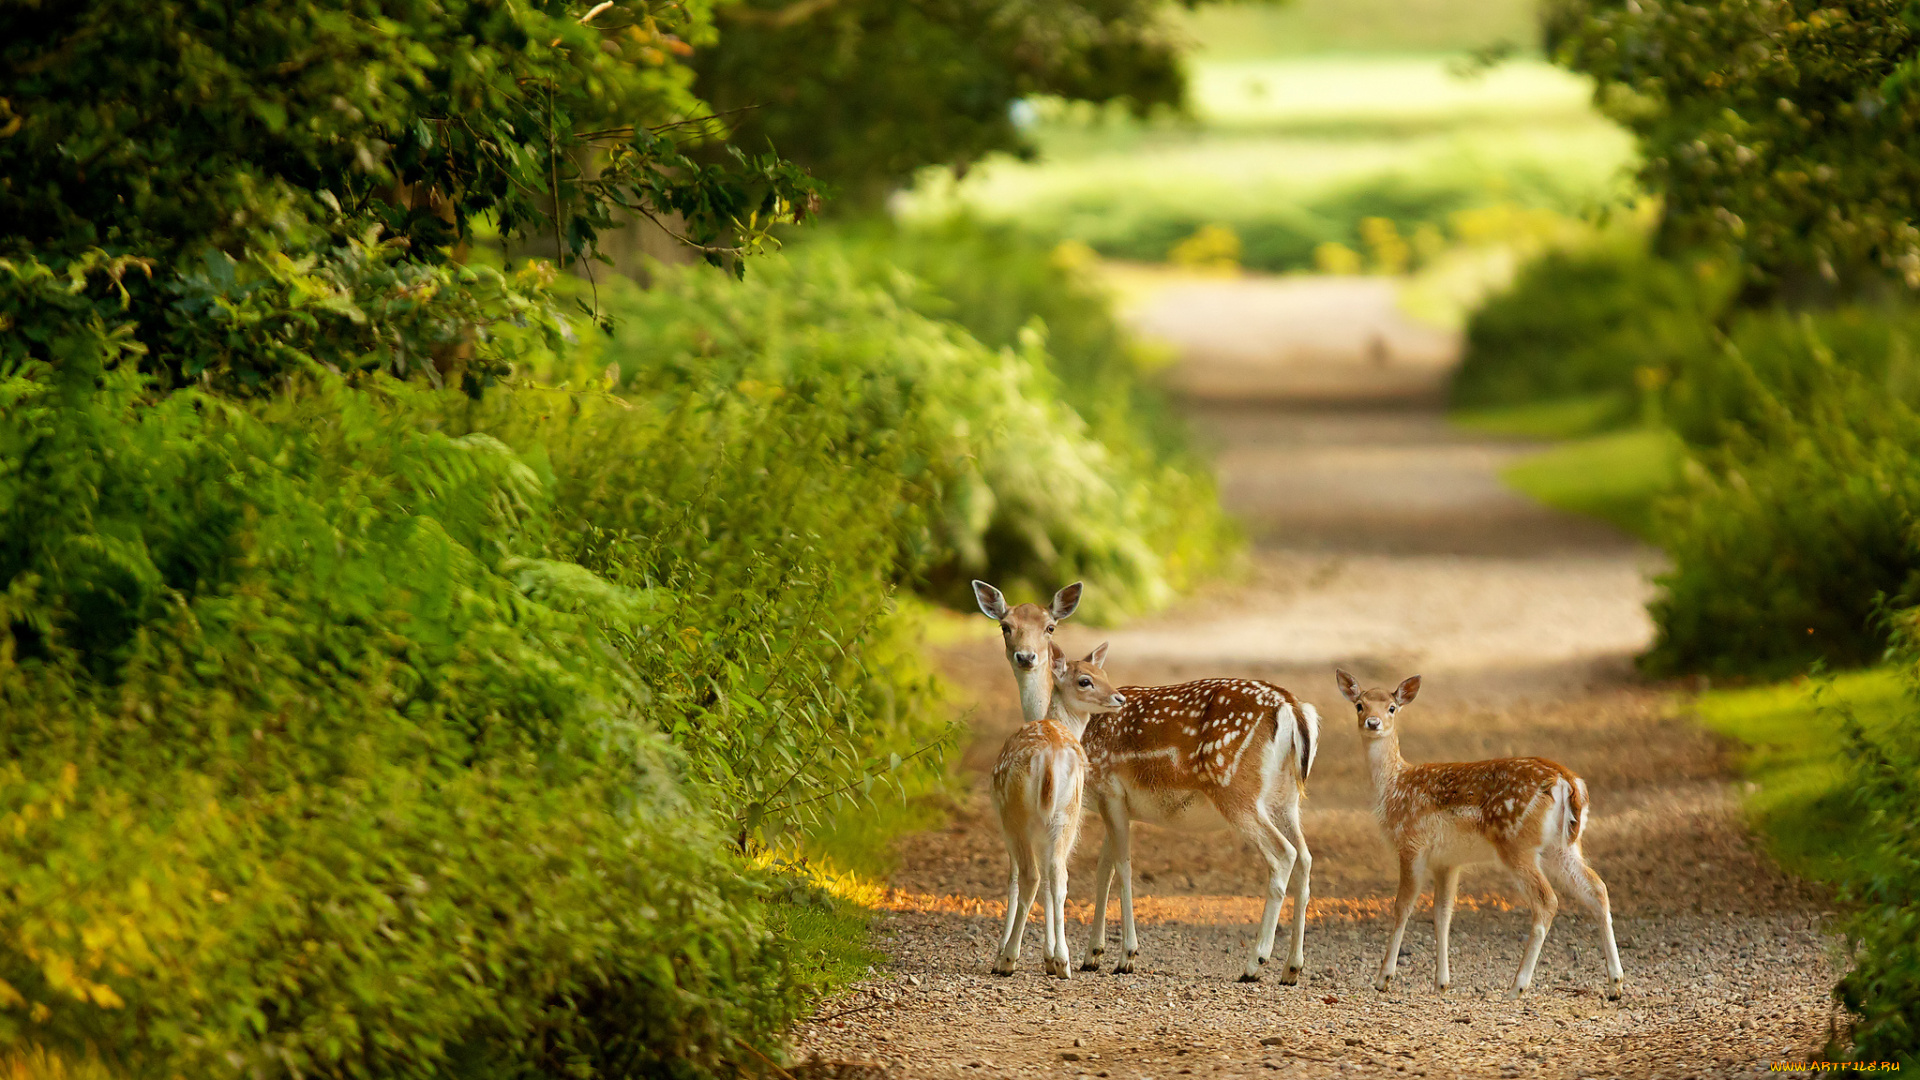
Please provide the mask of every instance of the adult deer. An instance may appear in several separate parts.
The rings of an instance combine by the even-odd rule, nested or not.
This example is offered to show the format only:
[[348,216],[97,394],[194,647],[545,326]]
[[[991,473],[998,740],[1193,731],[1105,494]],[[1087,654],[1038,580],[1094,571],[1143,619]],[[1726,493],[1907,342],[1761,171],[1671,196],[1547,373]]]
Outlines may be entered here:
[[1077,840],[1087,762],[1078,737],[1091,714],[1114,710],[1125,704],[1101,668],[1107,647],[1104,642],[1081,661],[1069,661],[1057,646],[1049,643],[1051,698],[1046,718],[1024,725],[1005,743],[992,775],[992,800],[1008,848],[1010,863],[1006,925],[993,973],[1010,976],[1017,965],[1025,922],[1037,890],[1044,888],[1042,899],[1046,931],[1045,972],[1060,979],[1071,976],[1065,922],[1068,859]]
[[1112,882],[1119,879],[1123,956],[1113,969],[1116,974],[1132,972],[1139,951],[1131,885],[1131,822],[1138,821],[1177,826],[1211,823],[1208,807],[1260,853],[1268,868],[1263,917],[1240,981],[1256,981],[1272,953],[1281,908],[1290,887],[1295,904],[1284,984],[1295,984],[1302,969],[1311,859],[1299,818],[1299,806],[1318,746],[1319,718],[1314,708],[1275,684],[1248,679],[1210,679],[1165,686],[1120,688],[1127,702],[1121,710],[1093,718],[1080,736],[1091,766],[1088,785],[1108,832],[1096,873],[1092,935],[1082,970],[1097,970],[1105,949],[1106,915]]
[[1050,655],[1050,643],[1058,622],[1070,617],[1077,609],[1083,590],[1083,583],[1077,582],[1060,589],[1046,608],[1028,602],[1009,607],[1001,591],[984,581],[974,580],[972,586],[978,605],[984,614],[999,623],[1008,661],[1013,670],[1019,691],[1024,722],[1033,723],[1046,717],[1051,693],[1051,671],[1041,662]]
[[1355,707],[1370,766],[1376,817],[1400,861],[1394,925],[1375,985],[1383,993],[1395,975],[1402,938],[1422,886],[1432,877],[1437,955],[1436,988],[1444,993],[1450,983],[1447,936],[1461,867],[1496,860],[1518,877],[1532,909],[1533,927],[1511,993],[1518,998],[1530,987],[1538,957],[1559,906],[1550,877],[1581,900],[1597,918],[1606,952],[1610,1000],[1619,998],[1623,975],[1611,923],[1608,893],[1604,882],[1584,861],[1579,844],[1586,822],[1588,799],[1586,783],[1567,768],[1543,758],[1508,758],[1467,763],[1409,765],[1400,754],[1396,718],[1420,690],[1421,676],[1408,677],[1394,690],[1362,689],[1348,672],[1336,669],[1337,686]]

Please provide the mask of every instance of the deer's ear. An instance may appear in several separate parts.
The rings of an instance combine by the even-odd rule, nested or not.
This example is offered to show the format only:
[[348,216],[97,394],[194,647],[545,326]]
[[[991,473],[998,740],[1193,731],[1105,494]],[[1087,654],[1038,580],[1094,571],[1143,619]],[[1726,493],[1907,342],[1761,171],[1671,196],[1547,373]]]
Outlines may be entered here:
[[1049,641],[1048,644],[1051,661],[1056,663],[1065,661],[1066,657],[1062,648],[1057,642]]
[[1057,681],[1064,680],[1069,670],[1069,664],[1064,654],[1057,645],[1052,645],[1051,649],[1053,678]]
[[1409,703],[1416,697],[1421,685],[1421,676],[1415,675],[1404,680],[1396,689],[1393,695],[1393,699],[1396,704],[1403,706]]
[[1343,669],[1336,668],[1335,674],[1336,682],[1341,692],[1350,702],[1358,704],[1360,700],[1362,691],[1353,676]]
[[1104,668],[1104,660],[1107,654],[1109,642],[1102,642],[1091,651],[1086,658],[1086,661],[1098,667]]
[[1063,620],[1071,616],[1077,608],[1083,592],[1083,583],[1076,582],[1061,589],[1055,594],[1049,611],[1055,620]]
[[1004,618],[1008,609],[1003,595],[996,587],[977,579],[972,581],[972,588],[977,602],[982,612],[988,617],[998,621]]

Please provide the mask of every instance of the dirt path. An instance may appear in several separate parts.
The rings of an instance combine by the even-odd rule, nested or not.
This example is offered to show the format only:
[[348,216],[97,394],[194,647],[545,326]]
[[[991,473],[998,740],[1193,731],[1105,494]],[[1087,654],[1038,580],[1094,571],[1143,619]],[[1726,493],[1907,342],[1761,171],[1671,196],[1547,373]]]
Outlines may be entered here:
[[[1004,896],[1005,856],[984,797],[984,770],[1020,717],[1010,675],[986,619],[980,640],[944,651],[948,674],[978,700],[976,741],[965,756],[974,798],[948,829],[907,842],[881,939],[893,959],[829,1014],[862,1010],[804,1028],[799,1049],[829,1060],[867,1062],[898,1076],[1241,1076],[1278,1068],[1312,1076],[1700,1076],[1755,1072],[1818,1047],[1827,1032],[1832,971],[1818,893],[1786,877],[1749,843],[1722,748],[1691,725],[1667,716],[1662,694],[1635,682],[1629,660],[1652,633],[1643,606],[1658,556],[1606,527],[1545,511],[1502,488],[1497,469],[1527,448],[1460,435],[1442,423],[1436,393],[1452,343],[1401,320],[1377,282],[1218,282],[1164,292],[1136,320],[1185,351],[1176,379],[1216,452],[1224,498],[1254,539],[1252,576],[1109,634],[1064,623],[1069,649],[1111,639],[1110,670],[1121,683],[1155,683],[1213,675],[1272,678],[1321,706],[1326,734],[1303,817],[1314,859],[1306,974],[1299,986],[1234,983],[1258,916],[1256,859],[1228,832],[1182,834],[1143,828],[1135,839],[1141,971],[1049,980],[1038,969],[1040,926],[1030,922],[1022,968],[1011,980],[989,976]],[[1454,989],[1443,998],[1432,991],[1433,938],[1425,900],[1409,931],[1401,980],[1389,995],[1371,990],[1394,887],[1391,859],[1374,831],[1360,742],[1330,680],[1335,662],[1380,683],[1420,670],[1427,678],[1419,702],[1403,716],[1403,749],[1413,762],[1533,753],[1558,759],[1588,779],[1595,803],[1585,851],[1610,886],[1628,989],[1620,1003],[1605,1003],[1598,938],[1591,920],[1562,908],[1528,999],[1505,1000],[1528,921],[1502,873],[1469,869],[1453,934]],[[1099,825],[1088,823],[1073,865],[1074,956],[1082,954]]]

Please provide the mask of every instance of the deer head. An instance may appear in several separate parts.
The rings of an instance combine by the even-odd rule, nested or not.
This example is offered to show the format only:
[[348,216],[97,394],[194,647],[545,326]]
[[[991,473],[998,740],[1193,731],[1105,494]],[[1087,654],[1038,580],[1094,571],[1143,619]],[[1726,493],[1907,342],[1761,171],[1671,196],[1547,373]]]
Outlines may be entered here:
[[1038,670],[1042,658],[1049,655],[1049,644],[1058,622],[1071,616],[1077,608],[1083,589],[1082,583],[1077,582],[1058,590],[1047,608],[1027,602],[1010,608],[998,588],[976,579],[971,584],[982,613],[1000,624],[1008,660],[1017,674]]
[[1415,675],[1403,680],[1391,693],[1377,688],[1362,690],[1354,677],[1343,669],[1336,669],[1336,681],[1342,693],[1356,708],[1361,736],[1368,739],[1391,737],[1395,735],[1395,715],[1413,700],[1420,689],[1421,676]]
[[1115,690],[1102,665],[1109,645],[1104,641],[1081,660],[1068,660],[1058,645],[1050,645],[1056,702],[1066,711],[1078,718],[1092,714],[1117,711],[1126,705],[1126,697]]

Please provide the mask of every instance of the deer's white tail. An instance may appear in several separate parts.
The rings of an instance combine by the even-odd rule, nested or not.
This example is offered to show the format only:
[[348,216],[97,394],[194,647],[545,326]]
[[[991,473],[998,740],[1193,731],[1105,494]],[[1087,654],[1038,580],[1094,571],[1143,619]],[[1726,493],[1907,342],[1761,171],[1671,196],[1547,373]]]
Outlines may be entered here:
[[1588,800],[1587,788],[1584,779],[1575,778],[1570,782],[1563,778],[1555,784],[1552,793],[1555,812],[1552,820],[1557,826],[1557,834],[1553,839],[1563,846],[1570,847],[1577,845],[1584,831]]
[[1076,760],[1072,753],[1056,750],[1038,752],[1036,764],[1039,784],[1038,797],[1035,804],[1050,820],[1067,815],[1077,815],[1078,807],[1074,805],[1081,793]]
[[1300,785],[1303,790],[1317,755],[1320,741],[1320,718],[1313,704],[1300,701],[1294,714],[1295,729],[1293,740],[1294,760]]

